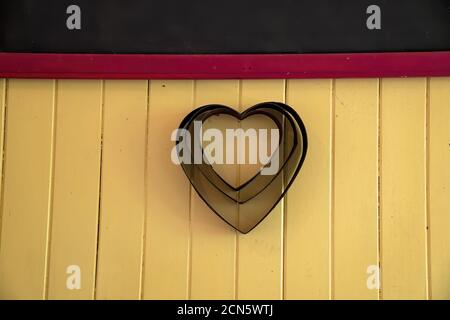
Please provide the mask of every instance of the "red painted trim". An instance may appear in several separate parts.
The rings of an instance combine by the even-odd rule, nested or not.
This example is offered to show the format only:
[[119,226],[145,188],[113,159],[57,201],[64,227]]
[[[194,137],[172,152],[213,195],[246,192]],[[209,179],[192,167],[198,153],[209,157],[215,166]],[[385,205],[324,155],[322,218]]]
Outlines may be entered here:
[[0,77],[23,78],[68,78],[101,79],[105,78],[114,79],[222,79],[245,78],[261,79],[278,78],[337,78],[360,77],[403,77],[426,76],[450,76],[450,51],[443,52],[414,52],[335,54],[254,54],[224,55],[168,55],[146,54],[70,54],[0,53]]

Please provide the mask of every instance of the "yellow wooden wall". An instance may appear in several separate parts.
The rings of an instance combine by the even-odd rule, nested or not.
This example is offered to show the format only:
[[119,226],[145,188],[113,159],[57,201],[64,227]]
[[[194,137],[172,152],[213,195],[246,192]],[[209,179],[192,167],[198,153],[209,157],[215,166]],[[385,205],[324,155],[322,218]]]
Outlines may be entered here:
[[[399,79],[168,81],[34,80],[0,79],[0,150],[2,154],[0,194],[0,299],[207,299],[450,299],[450,78]],[[309,148],[306,162],[288,194],[263,223],[247,235],[238,234],[213,214],[190,186],[181,169],[170,162],[170,133],[190,110],[203,104],[222,103],[241,110],[259,102],[272,100],[285,102],[295,108],[303,119],[308,130]],[[67,268],[70,264],[81,267],[81,290],[67,290]],[[381,266],[381,288],[369,289],[366,283],[374,266]]]

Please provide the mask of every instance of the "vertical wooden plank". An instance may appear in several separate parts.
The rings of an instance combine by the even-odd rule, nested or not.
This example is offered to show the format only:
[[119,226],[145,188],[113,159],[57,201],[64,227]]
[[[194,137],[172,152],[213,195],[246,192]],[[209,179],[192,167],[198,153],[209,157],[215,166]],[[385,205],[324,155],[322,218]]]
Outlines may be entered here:
[[171,151],[175,144],[171,139],[171,132],[178,127],[182,119],[192,110],[194,82],[178,80],[166,81],[152,80],[150,84],[150,96],[148,142],[147,175],[148,186],[147,195],[147,213],[143,297],[147,299],[188,299],[188,274],[189,270],[190,226],[189,218],[190,206],[190,184],[181,167],[172,163],[170,159]]
[[4,180],[3,163],[4,159],[4,148],[5,126],[5,116],[6,94],[7,85],[6,83],[7,79],[0,79],[0,251],[1,249],[1,241],[2,219],[2,212],[1,208],[2,204],[1,200],[3,184]]
[[347,80],[335,80],[335,128],[334,225],[334,298],[339,299],[378,299],[378,289],[376,285],[368,288],[367,281],[372,274],[366,274],[370,266],[378,267],[378,79],[351,79]]
[[[190,299],[235,299],[235,267],[236,232],[212,212],[193,189],[191,189],[191,219],[192,241],[191,246],[192,254]],[[220,80],[216,81],[200,80],[195,83],[195,107],[215,103],[227,105],[237,109],[239,104],[239,80]]]
[[[256,228],[246,235],[238,234],[237,267],[237,299],[282,299],[283,243],[283,202],[280,202],[263,222]],[[258,103],[270,101],[284,102],[285,96],[285,80],[242,80],[240,109],[242,111]]]
[[450,299],[450,252],[449,248],[450,238],[450,166],[450,110],[449,106],[450,96],[450,78],[430,78],[429,105],[429,161],[428,166],[429,186],[428,195],[429,205],[430,239],[429,247],[431,283],[431,299]]
[[[55,155],[52,222],[48,298],[53,299],[92,299],[94,294],[94,284],[97,243],[97,230],[101,144],[102,86],[101,81],[77,80],[62,80],[58,82],[55,139]],[[81,285],[80,289],[69,289],[66,284],[68,278],[71,274],[75,275],[68,266],[79,266]]]
[[105,81],[104,96],[102,168],[101,175],[101,188],[100,221],[97,276],[97,285],[96,298],[101,299],[136,299],[140,297],[140,292],[143,224],[145,211],[145,163],[148,86],[148,81]]
[[45,295],[45,286],[47,254],[48,227],[50,214],[50,201],[52,166],[53,131],[54,123],[54,88],[55,82],[51,80],[9,80],[7,103],[8,109],[6,129],[5,172],[2,205],[2,224],[0,256],[0,299],[42,299]]
[[427,297],[426,288],[427,277],[426,264],[426,223],[425,200],[425,133],[426,81],[422,78],[414,79],[382,79],[381,96],[381,226],[381,242],[382,294],[383,299],[423,299]]
[[303,119],[308,133],[308,153],[300,173],[288,192],[285,202],[285,253],[284,266],[285,270],[284,287],[284,295],[286,299],[326,299],[330,297],[330,232],[331,182],[332,120],[333,111],[332,102],[332,80],[289,80],[287,84],[287,91],[286,98],[287,104],[293,107]]

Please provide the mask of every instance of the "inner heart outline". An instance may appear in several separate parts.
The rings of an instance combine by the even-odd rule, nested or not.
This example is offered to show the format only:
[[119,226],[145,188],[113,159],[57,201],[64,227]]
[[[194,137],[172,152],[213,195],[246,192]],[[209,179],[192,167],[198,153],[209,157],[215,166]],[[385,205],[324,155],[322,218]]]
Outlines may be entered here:
[[[246,110],[242,114],[228,107],[221,105],[209,105],[198,108],[191,113],[193,121],[200,119],[195,115],[201,114],[205,114],[200,120],[204,121],[208,118],[218,114],[230,114],[241,121],[256,114],[262,114],[267,116],[275,122],[280,131],[284,132],[279,120],[265,111],[261,111],[260,107],[269,105],[271,103],[262,103]],[[267,178],[267,184],[276,177],[273,175],[271,179],[270,176],[261,176],[258,172],[249,180],[237,187],[232,186],[224,179],[209,165],[204,163],[202,164],[196,164],[205,175],[210,182],[223,191],[216,183],[218,182],[230,189],[230,192],[242,192],[242,189],[248,186],[248,184],[262,177]],[[279,169],[280,172],[286,164],[286,163],[292,155],[293,147],[289,151],[290,154]],[[247,199],[241,200],[232,199],[237,201],[242,204],[251,199],[253,197],[248,197]],[[278,149],[284,140],[284,136],[282,133],[280,144],[277,148]],[[291,126],[293,126],[293,122],[289,119]],[[208,174],[214,174],[212,179]],[[260,192],[257,192],[253,194],[255,196]],[[214,113],[211,113],[211,109],[213,109]],[[210,172],[205,173],[205,169]],[[190,125],[186,124],[185,128]],[[293,139],[297,139],[296,135]]]

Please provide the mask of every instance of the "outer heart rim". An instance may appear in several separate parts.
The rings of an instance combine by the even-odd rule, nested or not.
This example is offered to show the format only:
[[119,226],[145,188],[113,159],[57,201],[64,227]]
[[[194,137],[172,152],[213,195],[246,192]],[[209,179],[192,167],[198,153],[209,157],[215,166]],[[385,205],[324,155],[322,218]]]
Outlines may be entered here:
[[246,232],[240,230],[230,223],[217,212],[205,199],[197,189],[183,168],[183,170],[187,177],[191,185],[202,200],[216,215],[235,230],[243,234],[247,234],[258,226],[265,219],[284,197],[287,192],[296,178],[305,160],[308,147],[308,141],[306,128],[302,120],[296,111],[288,105],[278,102],[264,102],[253,106],[241,113],[229,107],[217,104],[201,106],[190,112],[182,121],[179,126],[179,129],[183,129],[189,123],[193,120],[192,116],[200,111],[200,109],[207,107],[214,107],[216,106],[225,107],[232,110],[238,114],[242,114],[251,109],[263,104],[273,104],[286,110],[293,118],[298,125],[301,134],[303,146],[302,147],[302,153],[298,164],[289,183],[285,187],[278,199],[260,220]]

